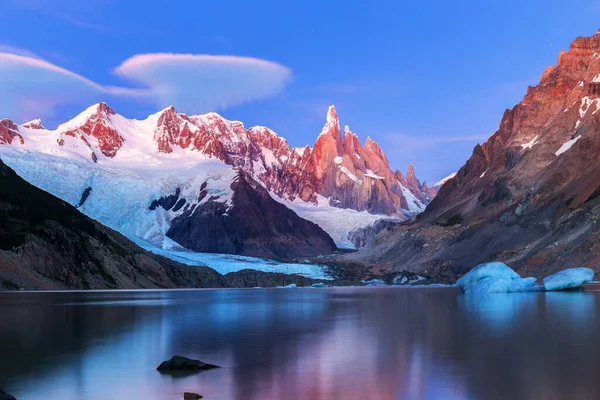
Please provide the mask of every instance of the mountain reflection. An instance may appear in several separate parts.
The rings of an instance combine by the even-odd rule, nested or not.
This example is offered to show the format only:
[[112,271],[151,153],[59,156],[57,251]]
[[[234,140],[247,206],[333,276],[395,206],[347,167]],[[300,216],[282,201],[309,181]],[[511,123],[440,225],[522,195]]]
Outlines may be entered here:
[[[81,293],[16,293],[0,295],[0,355],[0,386],[22,400],[32,398],[91,399],[179,399],[184,391],[197,391],[209,399],[301,400],[306,399],[529,399],[598,398],[600,383],[595,377],[595,367],[600,361],[600,352],[595,345],[598,336],[597,297],[594,293],[539,293],[466,296],[449,289],[342,288],[338,289],[227,290]],[[224,368],[178,378],[156,372],[156,365],[175,354],[199,358]]]

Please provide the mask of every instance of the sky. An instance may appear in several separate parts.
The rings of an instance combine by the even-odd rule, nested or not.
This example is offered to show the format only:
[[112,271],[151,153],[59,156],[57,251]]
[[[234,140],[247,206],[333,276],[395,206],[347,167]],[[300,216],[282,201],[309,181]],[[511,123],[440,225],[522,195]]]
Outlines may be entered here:
[[312,145],[325,122],[328,105],[335,105],[342,125],[348,125],[363,141],[369,136],[382,146],[393,168],[405,172],[409,163],[414,165],[418,178],[433,183],[459,169],[470,155],[475,144],[483,142],[497,129],[504,110],[518,104],[529,85],[536,85],[545,67],[556,63],[559,50],[567,50],[573,38],[594,34],[600,27],[600,1],[581,0],[429,1],[317,1],[229,0],[209,1],[67,0],[0,0],[0,117],[8,117],[19,123],[40,116],[47,128],[69,119],[97,101],[106,101],[116,112],[130,118],[143,118],[172,104],[180,113],[197,114],[215,110],[228,119],[243,121],[246,126],[267,125],[294,146]]

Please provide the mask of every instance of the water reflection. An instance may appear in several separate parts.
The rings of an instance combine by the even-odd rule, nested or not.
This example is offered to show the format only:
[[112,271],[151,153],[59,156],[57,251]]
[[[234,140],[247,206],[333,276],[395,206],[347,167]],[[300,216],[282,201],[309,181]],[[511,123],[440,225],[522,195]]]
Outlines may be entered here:
[[[209,399],[301,400],[306,399],[559,399],[599,398],[600,386],[595,367],[600,364],[600,351],[595,349],[598,336],[597,293],[536,293],[501,295],[461,295],[449,289],[348,288],[344,289],[244,290],[220,290],[157,292],[61,293],[17,293],[0,295],[0,386],[22,399],[180,399],[184,391],[197,391]],[[196,357],[225,368],[177,378],[155,372],[156,365],[174,354]]]

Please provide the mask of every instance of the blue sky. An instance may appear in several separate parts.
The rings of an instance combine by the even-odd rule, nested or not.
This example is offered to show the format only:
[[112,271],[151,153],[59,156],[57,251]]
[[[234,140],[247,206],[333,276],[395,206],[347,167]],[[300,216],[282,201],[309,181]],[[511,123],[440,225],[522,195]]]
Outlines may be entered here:
[[[600,2],[579,0],[477,1],[315,1],[146,1],[88,0],[84,1],[0,0],[0,51],[43,60],[44,65],[21,65],[22,58],[0,71],[1,115],[16,119],[41,115],[49,127],[69,118],[96,101],[104,100],[124,116],[141,118],[172,103],[180,112],[199,113],[213,107],[227,118],[243,121],[247,126],[267,125],[296,146],[312,145],[324,123],[328,105],[335,104],[342,124],[347,125],[364,140],[369,135],[383,147],[393,167],[405,172],[407,163],[413,163],[419,177],[433,183],[459,168],[469,156],[474,145],[495,132],[504,111],[520,101],[528,85],[536,84],[544,68],[556,62],[559,50],[565,50],[576,36],[594,34],[600,27]],[[199,55],[175,65],[168,60],[131,62],[118,73],[114,70],[138,54],[181,53]],[[168,95],[147,98],[134,92],[152,85],[168,89]],[[38,73],[51,64],[63,69],[58,75]],[[202,55],[236,57],[203,59]],[[118,91],[135,89],[125,95]]]

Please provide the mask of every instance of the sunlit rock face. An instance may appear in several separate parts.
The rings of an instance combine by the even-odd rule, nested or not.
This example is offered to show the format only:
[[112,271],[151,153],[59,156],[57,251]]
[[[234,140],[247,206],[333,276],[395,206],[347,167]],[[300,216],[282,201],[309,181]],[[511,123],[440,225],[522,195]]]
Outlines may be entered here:
[[[379,214],[405,214],[412,216],[422,211],[435,195],[437,191],[416,179],[413,167],[409,165],[407,178],[398,171],[393,172],[382,149],[369,137],[363,145],[347,125],[342,131],[336,110],[332,105],[327,112],[326,122],[313,147],[294,148],[284,139],[267,127],[259,126],[246,129],[241,122],[227,120],[215,113],[189,116],[178,112],[171,106],[141,121],[124,118],[103,102],[90,107],[76,117],[53,130],[46,130],[38,119],[19,126],[8,120],[0,121],[0,144],[11,144],[15,141],[28,148],[31,144],[20,133],[20,129],[27,131],[33,142],[38,143],[41,135],[45,136],[47,146],[59,146],[85,155],[95,162],[103,158],[128,157],[133,162],[143,163],[151,154],[170,154],[174,157],[186,152],[216,158],[232,166],[241,168],[256,178],[272,193],[285,200],[301,200],[316,203],[319,195],[326,197],[332,206]],[[126,144],[126,156],[122,150]]]
[[[452,281],[478,264],[497,259],[507,263],[523,276],[541,277],[564,268],[586,266],[598,272],[600,256],[599,226],[596,222],[600,215],[600,32],[590,37],[578,37],[571,45],[569,51],[560,53],[557,64],[544,70],[538,85],[528,88],[522,101],[504,114],[497,132],[484,143],[475,147],[471,156],[453,178],[447,181],[425,211],[413,225],[397,228],[379,240],[377,246],[354,257],[364,261],[382,263],[393,269],[406,269],[408,264],[414,272],[438,273]],[[410,171],[406,179],[409,185],[411,178]]]

